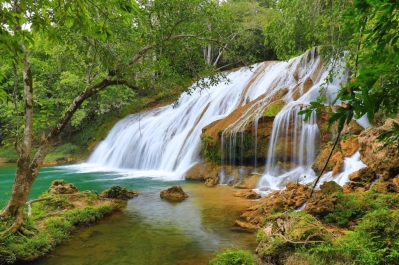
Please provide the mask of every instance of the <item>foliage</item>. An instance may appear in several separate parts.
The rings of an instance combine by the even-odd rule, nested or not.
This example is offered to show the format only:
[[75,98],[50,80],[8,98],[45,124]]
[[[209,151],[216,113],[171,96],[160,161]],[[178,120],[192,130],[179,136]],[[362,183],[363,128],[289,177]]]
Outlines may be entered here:
[[325,220],[330,223],[333,223],[339,226],[344,227],[352,226],[356,224],[359,219],[363,217],[366,213],[371,212],[375,210],[386,208],[395,209],[399,209],[399,197],[394,194],[380,194],[372,190],[366,193],[350,193],[346,194],[341,192],[335,193],[335,197],[338,198],[333,212],[325,216]]
[[[337,122],[339,131],[354,118],[366,116],[371,123],[376,123],[378,119],[392,118],[396,117],[399,111],[398,89],[399,77],[397,69],[399,64],[399,46],[398,42],[399,34],[397,28],[399,21],[398,15],[399,5],[398,1],[380,0],[357,0],[345,8],[343,14],[339,20],[340,26],[344,32],[353,32],[352,36],[336,45],[335,49],[339,51],[347,50],[345,58],[347,66],[350,70],[348,82],[343,84],[333,104],[337,103],[341,104],[329,120],[330,124]],[[395,125],[391,130],[381,135],[378,139],[389,144],[397,142],[399,133],[399,126]],[[311,103],[310,110],[323,108],[322,99]]]
[[228,65],[237,66],[245,65],[249,63],[277,59],[272,48],[264,43],[265,36],[263,31],[264,27],[274,19],[275,13],[271,8],[274,4],[274,1],[260,1],[252,0],[250,1],[238,0],[228,1],[224,4],[228,10],[232,13],[234,19],[238,25],[236,30],[233,34],[234,41],[224,55],[223,62]]
[[396,264],[399,257],[398,246],[399,238],[398,227],[399,229],[398,212],[389,210],[390,209],[382,208],[367,213],[360,221],[353,231],[348,232],[346,236],[340,238],[333,244],[324,244],[317,246],[310,250],[310,255],[315,260],[323,261],[327,264],[337,264],[337,262],[348,264],[372,264],[376,265],[383,264]]
[[[47,218],[44,222],[44,229],[35,230],[33,224],[33,220],[37,220],[44,216],[47,216],[49,212],[53,211],[55,206],[50,206],[51,202],[45,201],[46,206],[41,202],[33,204],[34,208],[32,217],[28,220],[29,225],[27,228],[36,232],[27,236],[13,235],[0,238],[0,245],[4,246],[0,252],[0,260],[12,263],[17,260],[31,259],[29,258],[40,256],[51,250],[56,243],[58,243],[67,238],[77,225],[83,225],[94,221],[113,211],[114,207],[110,205],[94,206],[90,206],[80,209],[74,209],[65,213],[60,213],[56,216]],[[4,229],[4,223],[0,221],[0,229]],[[42,206],[35,207],[36,204]]]
[[251,252],[240,249],[234,248],[229,248],[231,249],[227,249],[216,255],[216,257],[210,261],[209,262],[210,265],[256,265],[257,263],[252,253]]
[[310,0],[302,1],[283,0],[277,2],[277,6],[273,9],[275,10],[274,19],[265,27],[266,43],[272,46],[279,59],[287,59],[296,56],[313,47],[321,45],[328,46],[338,45],[342,42],[350,37],[351,32],[342,30],[341,20],[345,9],[351,5],[351,1],[346,0],[332,1],[314,1]]

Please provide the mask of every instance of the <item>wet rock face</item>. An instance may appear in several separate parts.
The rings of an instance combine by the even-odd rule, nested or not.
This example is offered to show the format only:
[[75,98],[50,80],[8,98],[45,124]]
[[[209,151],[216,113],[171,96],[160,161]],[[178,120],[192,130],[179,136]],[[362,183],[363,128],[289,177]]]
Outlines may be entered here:
[[185,199],[189,197],[183,190],[180,186],[172,186],[172,187],[166,190],[161,191],[160,196],[163,199],[174,201],[180,201]]
[[111,188],[103,191],[100,196],[104,198],[117,199],[124,200],[128,200],[138,196],[138,193],[134,191],[130,190],[127,189],[127,188],[119,186],[112,186]]
[[68,183],[67,184],[65,180],[56,180],[52,181],[51,185],[48,191],[53,194],[71,194],[76,193],[78,192],[78,188],[75,185]]
[[387,180],[396,177],[399,173],[399,151],[398,144],[392,144],[380,150],[379,149],[384,146],[382,142],[377,142],[377,137],[382,133],[388,131],[392,127],[394,122],[398,122],[398,120],[388,119],[385,124],[379,127],[375,128],[369,128],[363,131],[359,136],[359,150],[362,161],[369,167],[376,172],[376,175],[383,180]]
[[209,163],[206,163],[200,162],[196,164],[186,172],[185,177],[186,180],[205,181],[205,185],[209,187],[211,187],[218,184],[219,182],[219,173],[222,167],[218,166],[213,166]]

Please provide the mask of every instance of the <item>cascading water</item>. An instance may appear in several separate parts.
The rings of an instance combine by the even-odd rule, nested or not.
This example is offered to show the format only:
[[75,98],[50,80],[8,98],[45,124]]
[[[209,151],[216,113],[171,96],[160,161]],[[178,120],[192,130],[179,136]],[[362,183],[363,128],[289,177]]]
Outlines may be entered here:
[[[88,161],[88,167],[100,167],[104,170],[116,170],[127,172],[123,178],[154,176],[166,179],[181,179],[189,168],[200,159],[199,155],[201,144],[200,135],[204,127],[231,114],[238,108],[244,108],[242,113],[237,113],[237,118],[221,132],[222,164],[233,164],[244,159],[242,154],[237,155],[231,147],[246,140],[243,129],[249,121],[257,131],[258,121],[264,112],[277,104],[283,108],[275,118],[274,127],[267,156],[266,171],[259,183],[259,187],[282,188],[288,172],[303,179],[306,174],[310,174],[306,181],[315,179],[310,166],[314,159],[317,145],[318,130],[313,116],[307,123],[297,113],[300,109],[318,96],[321,85],[328,73],[322,66],[320,59],[317,55],[317,49],[313,49],[301,56],[286,62],[267,62],[254,65],[251,69],[241,69],[227,74],[228,84],[222,83],[204,91],[196,91],[190,95],[182,93],[177,107],[167,106],[129,116],[117,123],[104,141],[100,143]],[[330,96],[338,89],[340,80],[337,78],[326,87],[326,93]],[[259,152],[255,137],[255,153]],[[255,157],[253,162],[256,169],[258,163]],[[282,153],[277,152],[279,148],[284,149]],[[292,139],[288,140],[288,133]]]

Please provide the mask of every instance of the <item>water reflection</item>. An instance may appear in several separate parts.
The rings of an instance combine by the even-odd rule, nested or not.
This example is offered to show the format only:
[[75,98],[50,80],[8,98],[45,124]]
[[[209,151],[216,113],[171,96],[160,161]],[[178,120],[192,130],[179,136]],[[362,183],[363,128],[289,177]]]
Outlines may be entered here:
[[183,183],[183,188],[190,197],[182,202],[170,202],[160,199],[159,192],[165,187],[158,187],[154,186],[142,191],[138,197],[131,200],[123,211],[106,218],[100,222],[80,230],[45,258],[28,264],[53,264],[91,264],[163,264],[167,265],[184,264],[206,264],[215,252],[233,245],[246,249],[255,249],[255,235],[238,229],[233,226],[235,220],[244,209],[253,203],[250,201],[232,196],[234,191],[231,187],[223,186],[212,188],[207,188],[201,183]]

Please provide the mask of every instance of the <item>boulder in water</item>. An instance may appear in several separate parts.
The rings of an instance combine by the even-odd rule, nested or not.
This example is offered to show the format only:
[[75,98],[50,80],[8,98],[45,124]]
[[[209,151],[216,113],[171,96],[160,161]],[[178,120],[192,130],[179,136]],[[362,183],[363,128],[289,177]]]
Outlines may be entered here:
[[113,186],[110,188],[105,190],[101,193],[101,197],[106,198],[114,199],[127,200],[131,199],[138,196],[138,193],[134,191],[130,190],[127,189],[127,188],[119,186]]
[[163,199],[174,201],[180,201],[185,199],[190,196],[185,193],[181,187],[182,186],[172,186],[172,187],[166,190],[161,191],[160,196]]

